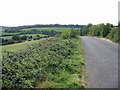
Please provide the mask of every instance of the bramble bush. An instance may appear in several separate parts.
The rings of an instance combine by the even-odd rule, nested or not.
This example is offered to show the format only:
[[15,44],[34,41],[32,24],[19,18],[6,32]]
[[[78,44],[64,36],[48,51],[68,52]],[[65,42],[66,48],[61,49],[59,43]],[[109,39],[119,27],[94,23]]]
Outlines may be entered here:
[[[29,45],[26,51],[17,52],[3,51],[2,71],[2,87],[5,88],[11,88],[15,89],[26,88],[50,88],[54,87],[58,88],[58,87],[62,88],[66,87],[70,88],[71,87],[83,88],[84,87],[80,82],[78,77],[77,76],[78,74],[82,75],[80,71],[84,65],[83,62],[83,58],[79,57],[78,59],[74,59],[77,57],[71,57],[75,54],[75,51],[77,51],[78,43],[73,40],[75,39],[63,39],[65,40],[58,38],[49,38],[37,44],[31,45]],[[74,79],[74,75],[76,79]],[[78,56],[80,56],[79,53]]]

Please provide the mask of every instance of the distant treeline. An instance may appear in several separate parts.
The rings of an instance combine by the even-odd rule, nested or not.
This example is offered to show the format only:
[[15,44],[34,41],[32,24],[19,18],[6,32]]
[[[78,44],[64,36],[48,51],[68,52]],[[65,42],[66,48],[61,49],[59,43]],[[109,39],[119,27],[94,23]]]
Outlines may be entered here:
[[85,26],[86,25],[81,25],[75,24],[77,25],[71,24],[67,25],[55,24],[50,24],[46,25],[48,24],[44,25],[36,24],[37,25],[33,25],[23,26],[18,26],[21,28],[25,28],[23,29],[27,28],[31,28],[42,27],[62,27],[75,28],[80,28]]
[[120,21],[118,26],[115,26],[109,23],[105,24],[104,23],[95,25],[91,24],[92,23],[89,24],[85,27],[81,29],[80,35],[82,36],[86,35],[91,36],[95,36],[100,37],[107,38],[115,42],[120,43],[120,31],[118,27],[120,27]]
[[8,31],[13,32],[11,31],[15,32],[13,31],[18,32],[19,32],[23,29],[32,28],[38,28],[42,27],[40,28],[46,27],[50,27],[63,28],[81,28],[85,27],[85,25],[81,25],[75,24],[77,25],[71,24],[67,25],[55,24],[37,24],[35,25],[28,25],[15,27],[3,27],[3,28],[6,32],[10,32]]

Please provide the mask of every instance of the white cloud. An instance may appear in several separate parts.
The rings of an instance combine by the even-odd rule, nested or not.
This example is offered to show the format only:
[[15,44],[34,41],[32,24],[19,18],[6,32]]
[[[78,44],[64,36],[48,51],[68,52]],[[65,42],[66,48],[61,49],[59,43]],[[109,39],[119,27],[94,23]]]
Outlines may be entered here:
[[120,0],[0,0],[0,25],[9,26],[23,25],[38,24],[52,24],[56,23],[65,24],[86,24],[91,23],[95,24],[100,23],[105,23],[109,22],[115,24],[117,24],[118,20],[118,1]]

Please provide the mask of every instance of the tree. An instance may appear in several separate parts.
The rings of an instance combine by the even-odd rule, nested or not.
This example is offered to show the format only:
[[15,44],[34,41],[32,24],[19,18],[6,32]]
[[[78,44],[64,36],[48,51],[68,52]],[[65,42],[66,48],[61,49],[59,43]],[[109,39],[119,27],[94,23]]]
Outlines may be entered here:
[[93,24],[89,23],[87,26],[87,28],[89,28],[93,26]]
[[18,41],[20,40],[20,36],[19,35],[15,35],[11,37],[13,38],[11,39]]
[[81,32],[77,29],[72,28],[69,30],[65,30],[67,31],[62,32],[62,38],[66,39],[69,38],[77,38],[77,37],[80,33]]
[[97,26],[93,25],[87,29],[89,30],[87,35],[97,36],[95,35],[96,33],[96,27]]
[[93,24],[89,23],[86,28],[85,33],[87,36],[89,33],[91,29],[92,31],[91,27],[93,27]]
[[21,38],[21,40],[27,40],[27,36],[25,35],[24,34]]
[[111,24],[109,23],[107,23],[104,28],[102,33],[103,35],[103,37],[105,37],[110,33],[111,29]]
[[78,29],[73,29],[73,27],[70,31],[70,37],[75,38],[77,38],[77,34],[78,36],[79,34],[80,33]]
[[120,22],[119,20],[118,27],[118,43],[120,43]]
[[37,39],[40,39],[40,35],[36,35]]

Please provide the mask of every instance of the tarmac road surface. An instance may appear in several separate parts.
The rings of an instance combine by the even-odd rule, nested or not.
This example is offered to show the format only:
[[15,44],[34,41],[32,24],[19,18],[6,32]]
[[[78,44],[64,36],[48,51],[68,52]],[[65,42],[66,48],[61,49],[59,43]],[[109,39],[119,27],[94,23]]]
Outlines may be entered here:
[[118,44],[114,43],[109,41],[103,40],[99,38],[87,36],[83,36],[81,37],[82,39],[83,45],[85,53],[85,58],[86,66],[87,76],[88,88],[118,88]]

